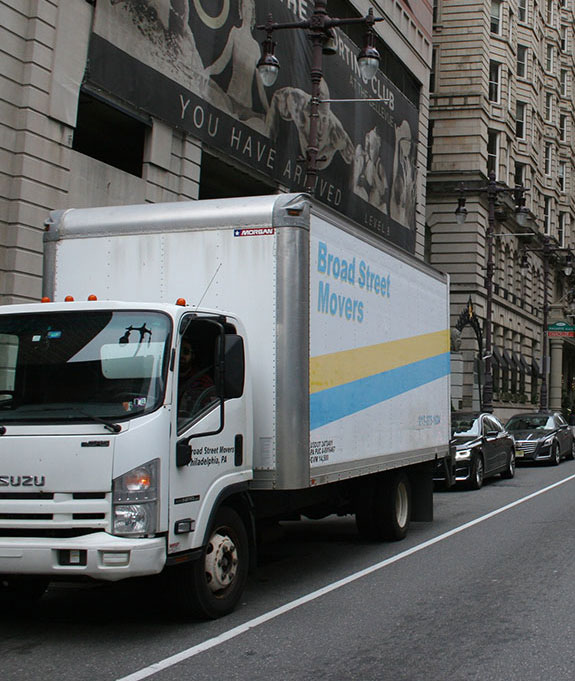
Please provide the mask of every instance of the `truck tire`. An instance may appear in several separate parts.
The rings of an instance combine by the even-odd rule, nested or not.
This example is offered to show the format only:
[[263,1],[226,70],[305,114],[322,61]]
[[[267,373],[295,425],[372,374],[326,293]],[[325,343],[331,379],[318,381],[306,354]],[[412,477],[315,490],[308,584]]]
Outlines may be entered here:
[[249,545],[247,533],[243,521],[233,508],[224,506],[218,510],[209,533],[209,537],[200,559],[174,568],[177,573],[173,584],[176,588],[174,596],[179,609],[183,614],[206,619],[215,619],[230,613],[234,609],[242,595],[247,580],[249,564]]
[[397,541],[405,538],[408,530],[411,513],[411,491],[408,476],[403,472],[373,476],[365,481],[361,488],[356,508],[356,524],[361,538],[372,541]]

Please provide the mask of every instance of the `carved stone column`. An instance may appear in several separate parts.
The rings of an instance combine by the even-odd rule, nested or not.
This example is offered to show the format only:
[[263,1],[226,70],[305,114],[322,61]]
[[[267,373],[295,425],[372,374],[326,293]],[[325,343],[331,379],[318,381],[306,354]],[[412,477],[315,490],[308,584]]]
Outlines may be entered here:
[[560,411],[562,398],[562,381],[563,369],[562,365],[563,353],[563,340],[559,338],[550,338],[550,362],[549,385],[549,408],[554,411]]

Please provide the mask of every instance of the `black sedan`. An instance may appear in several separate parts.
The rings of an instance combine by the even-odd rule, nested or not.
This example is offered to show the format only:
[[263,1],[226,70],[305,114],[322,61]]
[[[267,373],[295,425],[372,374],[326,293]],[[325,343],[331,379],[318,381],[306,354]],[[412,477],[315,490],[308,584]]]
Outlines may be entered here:
[[516,445],[516,456],[519,461],[526,461],[546,462],[557,466],[563,458],[573,459],[575,455],[573,431],[560,413],[544,412],[537,413],[522,413],[512,416],[507,423],[507,429],[514,438]]
[[471,489],[480,489],[485,478],[501,474],[502,478],[513,479],[515,472],[515,446],[514,441],[501,423],[493,414],[472,412],[454,412],[451,417],[451,423],[453,462],[453,476],[456,483],[460,483]]

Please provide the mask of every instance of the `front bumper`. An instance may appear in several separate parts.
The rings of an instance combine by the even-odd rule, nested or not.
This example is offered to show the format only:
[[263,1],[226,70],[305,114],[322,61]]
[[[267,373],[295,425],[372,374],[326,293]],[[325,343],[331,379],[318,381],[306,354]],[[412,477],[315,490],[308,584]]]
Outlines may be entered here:
[[85,576],[108,581],[117,581],[126,578],[156,574],[162,571],[166,561],[166,544],[164,538],[129,538],[115,537],[103,531],[78,537],[61,539],[45,538],[0,537],[0,574],[39,575],[50,577],[72,577]]
[[471,464],[471,460],[460,460],[455,462],[455,482],[466,482],[471,479],[472,469]]

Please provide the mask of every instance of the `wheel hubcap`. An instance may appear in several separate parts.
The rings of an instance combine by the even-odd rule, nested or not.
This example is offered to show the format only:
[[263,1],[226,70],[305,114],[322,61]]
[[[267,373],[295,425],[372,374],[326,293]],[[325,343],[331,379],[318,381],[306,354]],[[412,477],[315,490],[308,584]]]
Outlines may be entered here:
[[206,553],[205,562],[206,576],[209,588],[213,592],[217,592],[228,587],[234,580],[237,574],[238,558],[238,552],[236,546],[229,536],[216,533],[211,537]]
[[476,472],[476,480],[479,485],[482,482],[483,478],[483,464],[481,459],[477,459]]
[[396,517],[399,527],[403,527],[406,525],[408,518],[409,501],[408,500],[408,492],[405,484],[402,483],[398,485],[396,499]]

